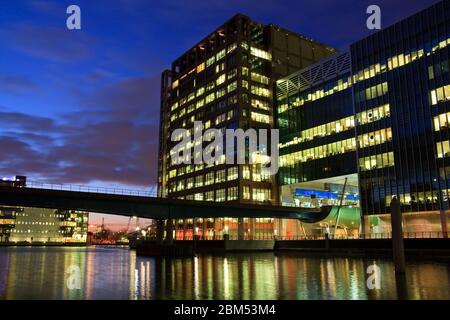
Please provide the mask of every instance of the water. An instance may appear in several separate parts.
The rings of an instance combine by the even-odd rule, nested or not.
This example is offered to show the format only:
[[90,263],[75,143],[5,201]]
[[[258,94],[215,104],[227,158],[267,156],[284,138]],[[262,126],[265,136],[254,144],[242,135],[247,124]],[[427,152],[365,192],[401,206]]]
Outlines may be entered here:
[[[325,258],[297,255],[276,255],[272,253],[244,254],[230,254],[223,256],[202,256],[184,259],[173,259],[136,257],[135,252],[125,248],[109,247],[65,248],[0,248],[0,299],[258,299],[405,299],[450,299],[450,264],[441,262],[419,261],[408,262],[406,280],[400,281],[396,280],[392,264],[389,260],[381,258],[373,259],[347,258]],[[366,269],[375,262],[381,268],[381,290],[368,290],[366,284]],[[80,270],[80,289],[69,289],[68,284],[73,287],[76,270]],[[75,273],[68,273],[71,266],[75,266]]]

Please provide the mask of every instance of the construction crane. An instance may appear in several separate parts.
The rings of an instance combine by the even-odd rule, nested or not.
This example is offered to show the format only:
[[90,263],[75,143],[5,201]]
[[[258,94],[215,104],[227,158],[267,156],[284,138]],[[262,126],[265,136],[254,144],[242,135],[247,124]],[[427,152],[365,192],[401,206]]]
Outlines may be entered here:
[[125,233],[129,233],[130,226],[132,219],[135,220],[135,229],[138,228],[139,224],[139,217],[134,216],[129,218],[127,227],[125,231]]

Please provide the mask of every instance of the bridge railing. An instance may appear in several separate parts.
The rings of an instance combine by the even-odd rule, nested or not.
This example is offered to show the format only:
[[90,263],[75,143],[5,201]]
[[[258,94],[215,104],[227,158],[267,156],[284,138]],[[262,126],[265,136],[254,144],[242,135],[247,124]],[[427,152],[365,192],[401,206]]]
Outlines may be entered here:
[[[312,235],[284,236],[280,236],[261,234],[257,234],[252,236],[245,235],[242,240],[286,240],[290,241],[297,240],[324,240],[326,239],[324,235]],[[371,234],[349,235],[335,235],[329,234],[328,238],[331,240],[345,240],[368,239],[391,239],[392,233],[373,233]],[[404,232],[404,239],[427,239],[448,238],[450,237],[450,233],[429,231],[423,231],[419,232]],[[223,240],[225,239],[224,235],[206,236],[199,235],[197,239],[200,240]],[[196,238],[191,234],[188,235],[175,237],[174,240],[181,241],[192,241]],[[238,240],[238,236],[234,234],[226,236],[228,240]],[[147,236],[147,239],[156,239],[155,237],[151,238]]]
[[[347,235],[335,235],[329,234],[328,237],[331,240],[341,240],[364,239],[392,239],[392,233],[369,233],[371,234]],[[420,231],[416,232],[403,232],[403,238],[408,239],[424,239],[428,238],[430,239],[441,238],[445,238],[450,237],[450,232],[426,231]],[[325,235],[299,235],[297,236],[293,236],[277,237],[278,240],[325,240]]]
[[50,190],[67,191],[79,192],[96,193],[100,193],[120,195],[136,196],[147,197],[157,197],[157,193],[155,189],[146,190],[132,189],[127,189],[111,187],[101,187],[81,185],[57,184],[28,181],[26,182],[26,188],[30,188]]

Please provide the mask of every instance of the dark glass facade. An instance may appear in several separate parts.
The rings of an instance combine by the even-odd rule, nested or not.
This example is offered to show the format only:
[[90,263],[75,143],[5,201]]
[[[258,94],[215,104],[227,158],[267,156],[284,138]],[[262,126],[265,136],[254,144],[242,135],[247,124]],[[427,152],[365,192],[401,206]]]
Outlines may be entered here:
[[[279,181],[281,185],[291,184],[356,173],[356,144],[354,136],[354,121],[351,91],[351,79],[349,53],[343,53],[321,62],[277,82],[278,122],[280,133],[280,160]],[[333,70],[328,70],[331,63]]]
[[[281,166],[279,182],[282,186],[315,179],[329,178],[343,174],[347,171],[358,172],[359,194],[364,232],[390,231],[390,202],[394,196],[399,198],[407,223],[406,231],[447,230],[449,207],[448,196],[450,179],[450,133],[449,129],[450,111],[450,74],[449,70],[450,40],[450,1],[443,1],[351,45],[350,50],[351,64],[348,89],[339,91],[328,96],[321,92],[324,97],[295,107],[297,96],[314,96],[318,90],[317,86],[301,89],[301,84],[289,83],[290,76],[283,79],[286,83],[277,83],[278,99],[278,123],[280,127]],[[350,114],[354,116],[354,130],[331,135],[315,137],[309,141],[297,143],[299,132]],[[325,158],[311,159],[308,151],[305,158],[297,157],[286,159],[290,155],[316,147],[349,137],[356,140],[355,152],[338,154],[328,154]],[[322,82],[319,87],[331,86],[338,77]],[[284,91],[288,91],[288,85],[295,93],[283,96]]]
[[446,120],[443,127],[436,126],[434,118],[447,113],[450,105],[447,99],[450,95],[444,90],[438,101],[434,89],[443,88],[450,83],[448,68],[450,37],[450,6],[448,1],[443,1],[384,30],[351,45],[353,77],[353,92],[357,122],[356,133],[359,138],[364,135],[368,137],[358,148],[358,157],[362,212],[367,215],[390,213],[390,202],[393,196],[398,196],[403,208],[403,212],[440,212],[444,227],[446,226],[445,217],[448,206],[447,192],[449,182],[448,177],[447,156],[441,150],[443,141],[449,140]]

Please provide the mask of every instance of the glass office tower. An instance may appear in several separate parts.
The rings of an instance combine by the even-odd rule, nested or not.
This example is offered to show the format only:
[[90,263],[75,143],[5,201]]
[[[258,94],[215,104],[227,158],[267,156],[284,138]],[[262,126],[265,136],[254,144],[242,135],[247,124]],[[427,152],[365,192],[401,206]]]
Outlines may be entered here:
[[[307,224],[296,226],[300,221],[285,221],[285,234],[297,236],[301,235],[329,233],[332,228],[336,234],[354,234],[359,232],[359,197],[356,158],[356,149],[355,126],[351,82],[351,63],[349,51],[335,55],[300,71],[277,81],[278,124],[280,131],[280,159],[279,182],[282,205],[312,208],[326,205],[337,206],[342,205],[340,223],[337,227],[337,217],[333,214],[325,221],[312,226]],[[295,230],[300,230],[300,234]]]
[[390,230],[390,202],[393,196],[398,196],[405,214],[406,231],[446,231],[447,226],[450,159],[448,118],[450,91],[449,57],[450,33],[450,5],[448,1],[442,1],[431,7],[351,45],[353,80],[353,90],[356,120],[356,134],[359,141],[358,156],[358,164],[362,211],[365,216],[378,215],[365,220],[365,231],[381,232]]
[[[449,129],[450,87],[449,59],[450,31],[450,1],[443,1],[351,45],[350,49],[351,65],[341,74],[335,69],[328,80],[324,75],[326,60],[308,69],[302,70],[277,82],[278,123],[281,131],[280,158],[281,167],[279,181],[281,188],[281,201],[287,204],[304,205],[324,205],[316,199],[330,196],[326,187],[320,193],[314,185],[314,192],[300,187],[318,179],[332,179],[351,172],[357,173],[362,220],[361,233],[379,233],[390,232],[390,202],[395,195],[399,198],[404,216],[404,231],[409,232],[446,232],[448,227],[449,206],[448,199],[450,171],[450,133]],[[332,124],[344,117],[351,119],[338,129]],[[319,83],[310,83],[311,74],[324,79]],[[342,144],[344,138],[351,142]],[[338,59],[339,55],[328,60]],[[334,146],[340,140],[340,146]]]

